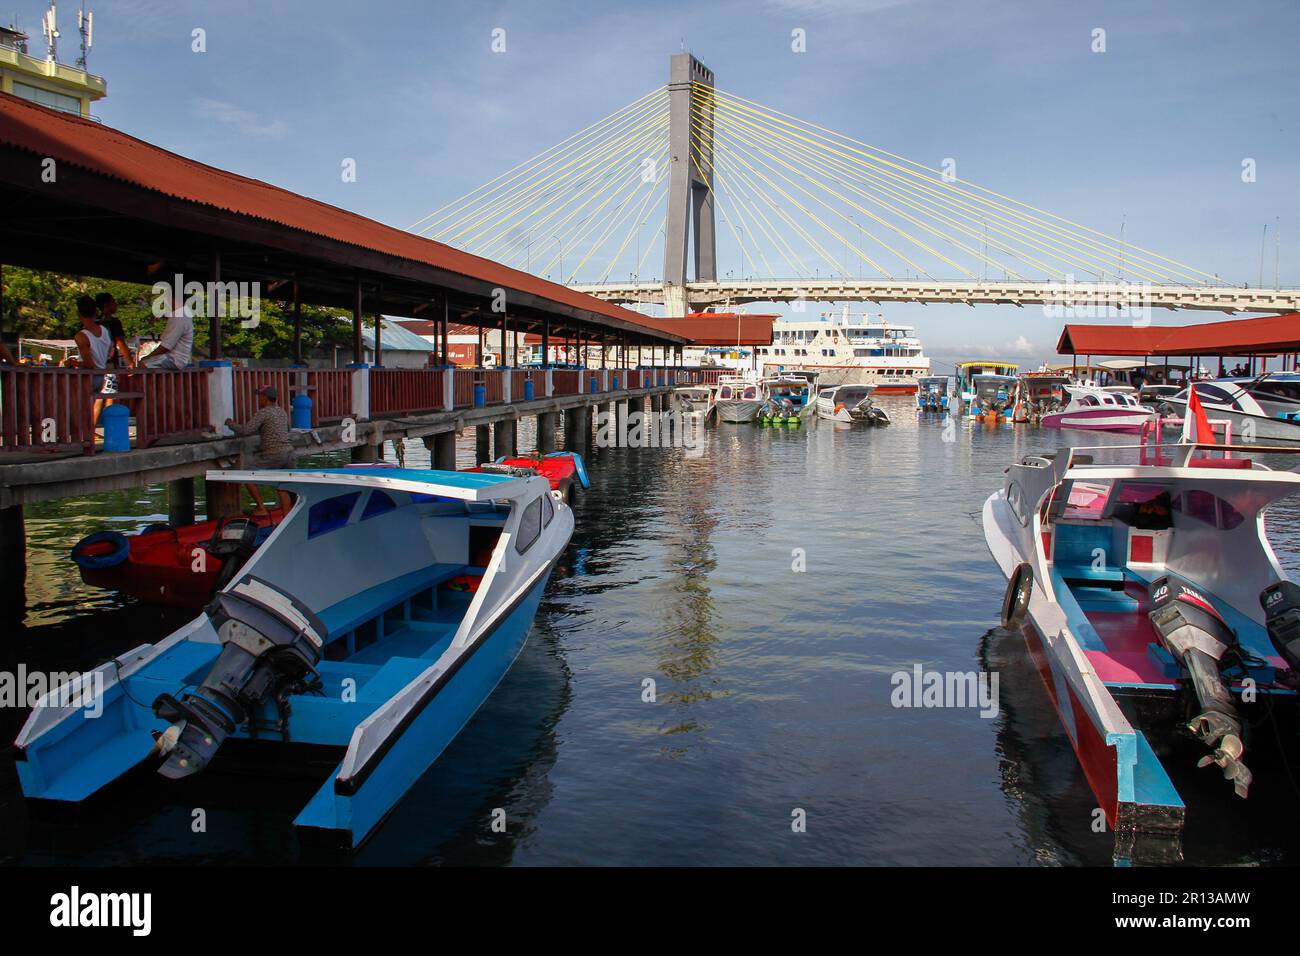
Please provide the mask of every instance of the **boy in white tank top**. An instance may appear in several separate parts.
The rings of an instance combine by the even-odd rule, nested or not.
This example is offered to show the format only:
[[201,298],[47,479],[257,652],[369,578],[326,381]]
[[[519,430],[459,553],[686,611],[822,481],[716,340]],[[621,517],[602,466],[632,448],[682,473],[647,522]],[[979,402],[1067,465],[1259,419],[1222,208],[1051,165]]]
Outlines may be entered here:
[[[112,332],[97,322],[97,312],[94,300],[88,296],[80,296],[77,301],[78,312],[83,326],[74,337],[80,351],[81,367],[102,370],[106,368],[109,356],[114,348]],[[95,376],[93,388],[97,395],[116,393],[116,376],[111,375]],[[96,397],[92,411],[92,424],[96,426],[105,403],[105,398]]]

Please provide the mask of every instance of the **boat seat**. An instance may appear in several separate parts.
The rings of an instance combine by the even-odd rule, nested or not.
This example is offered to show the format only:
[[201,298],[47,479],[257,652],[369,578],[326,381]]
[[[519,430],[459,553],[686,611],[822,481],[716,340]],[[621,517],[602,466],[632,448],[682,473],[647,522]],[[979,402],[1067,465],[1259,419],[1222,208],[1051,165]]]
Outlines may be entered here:
[[388,610],[441,583],[466,572],[466,565],[436,564],[409,573],[375,586],[343,600],[319,612],[318,617],[326,627],[331,641],[354,630]]
[[1065,582],[1088,582],[1091,586],[1104,585],[1116,585],[1122,589],[1125,577],[1123,569],[1095,568],[1090,564],[1086,565],[1074,565],[1057,563],[1057,570]]

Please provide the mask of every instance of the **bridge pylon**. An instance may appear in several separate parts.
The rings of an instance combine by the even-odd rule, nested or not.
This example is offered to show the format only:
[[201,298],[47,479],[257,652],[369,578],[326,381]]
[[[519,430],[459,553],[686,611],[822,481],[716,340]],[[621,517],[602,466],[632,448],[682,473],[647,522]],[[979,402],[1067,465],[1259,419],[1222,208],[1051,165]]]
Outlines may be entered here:
[[688,247],[694,239],[694,282],[716,281],[716,240],[712,184],[713,144],[713,101],[700,87],[713,88],[715,75],[690,53],[678,53],[671,57],[669,90],[670,111],[669,158],[670,163],[667,217],[665,227],[664,300],[668,317],[682,317],[689,311],[687,267]]

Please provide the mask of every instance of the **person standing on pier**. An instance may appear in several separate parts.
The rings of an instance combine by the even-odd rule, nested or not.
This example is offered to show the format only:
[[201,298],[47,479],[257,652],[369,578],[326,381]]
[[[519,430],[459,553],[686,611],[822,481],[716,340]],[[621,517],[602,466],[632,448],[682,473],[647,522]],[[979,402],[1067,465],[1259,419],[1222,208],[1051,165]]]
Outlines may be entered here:
[[99,314],[99,322],[111,332],[113,339],[113,350],[110,356],[110,365],[121,368],[134,368],[136,364],[129,347],[121,321],[117,318],[118,304],[114,296],[107,292],[101,292],[94,298]]
[[[80,367],[102,371],[107,368],[109,357],[115,344],[110,330],[99,323],[95,301],[87,295],[77,298],[77,309],[83,326],[74,336],[80,355]],[[103,408],[109,397],[117,392],[116,376],[112,374],[102,374],[94,376],[92,389],[96,394],[92,409],[92,425],[97,424]]]
[[[244,436],[259,432],[262,445],[256,454],[242,456],[241,469],[291,469],[297,457],[289,433],[289,418],[284,408],[277,404],[278,394],[274,387],[266,386],[257,391],[259,410],[248,422],[240,424],[229,418],[224,423],[238,435]],[[254,515],[263,516],[269,514],[257,485],[248,483],[247,487],[254,502]],[[280,508],[287,513],[292,499],[288,492],[280,490],[278,494]]]

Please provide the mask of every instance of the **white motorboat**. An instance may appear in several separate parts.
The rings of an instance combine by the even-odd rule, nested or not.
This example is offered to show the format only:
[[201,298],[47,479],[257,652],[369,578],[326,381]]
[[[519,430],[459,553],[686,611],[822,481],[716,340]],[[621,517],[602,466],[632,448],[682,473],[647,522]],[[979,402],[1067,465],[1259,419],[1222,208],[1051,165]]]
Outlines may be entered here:
[[1300,474],[1266,468],[1257,458],[1286,449],[1182,443],[1160,445],[1160,429],[1150,429],[1144,444],[1067,449],[1020,458],[1007,469],[1004,485],[984,502],[983,523],[987,544],[1008,583],[1003,605],[1003,627],[1021,632],[1084,772],[1113,833],[1179,833],[1184,822],[1185,805],[1146,734],[1181,730],[1207,747],[1198,766],[1218,766],[1237,794],[1244,797],[1253,779],[1243,760],[1250,725],[1267,719],[1262,714],[1294,697],[1294,681],[1300,674],[1300,588],[1287,581],[1267,539],[1264,511],[1273,501],[1300,491]]
[[[1217,420],[1229,422],[1234,440],[1245,442],[1300,444],[1300,375],[1268,375],[1257,379],[1222,379],[1195,383],[1197,394],[1207,413]],[[1185,415],[1188,397],[1187,387],[1174,395],[1162,397],[1158,407],[1164,415]]]
[[714,404],[720,421],[730,423],[752,423],[769,397],[764,383],[755,377],[746,374],[745,376],[720,376]]
[[820,419],[849,424],[886,425],[890,424],[890,418],[883,409],[873,404],[871,397],[875,387],[868,385],[841,385],[820,390],[816,399],[817,414]]
[[678,411],[684,420],[704,422],[713,411],[716,391],[716,386],[702,384],[678,387],[674,390]]
[[1042,416],[1041,423],[1045,427],[1082,429],[1139,434],[1147,423],[1155,419],[1157,415],[1155,410],[1138,402],[1132,390],[1081,385],[1066,385],[1065,390],[1070,399],[1064,408]]

